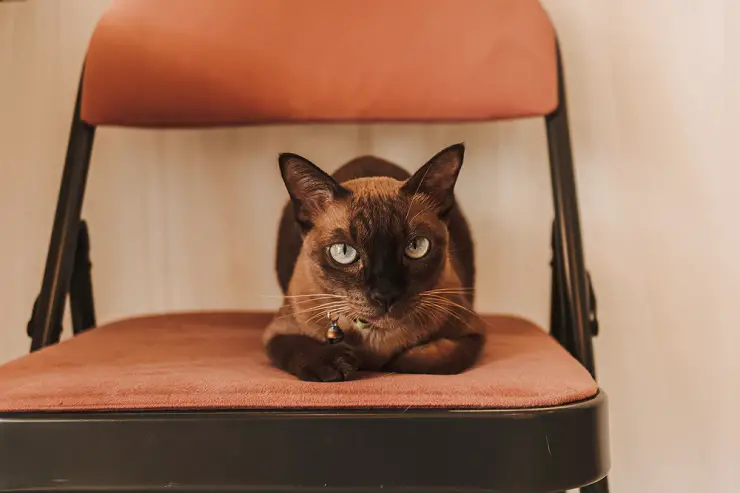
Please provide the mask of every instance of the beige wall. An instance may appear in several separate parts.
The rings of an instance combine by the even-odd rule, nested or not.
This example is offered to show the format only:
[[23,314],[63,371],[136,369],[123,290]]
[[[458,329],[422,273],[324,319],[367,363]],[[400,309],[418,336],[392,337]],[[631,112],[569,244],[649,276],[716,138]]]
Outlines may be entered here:
[[[740,347],[740,287],[740,192],[740,8],[735,0],[685,0],[597,2],[582,0],[545,1],[559,31],[564,51],[588,263],[597,284],[603,333],[596,343],[600,379],[611,398],[614,491],[659,493],[740,491]],[[443,146],[464,139],[470,148],[459,186],[460,199],[476,230],[480,263],[480,309],[522,313],[544,325],[548,306],[548,241],[551,207],[542,122],[534,120],[484,125],[418,127],[350,126],[162,132],[104,129],[99,131],[84,214],[91,223],[98,313],[101,322],[135,313],[190,308],[272,307],[277,287],[272,270],[272,253],[278,210],[285,197],[274,160],[277,152],[294,150],[331,169],[359,153],[373,152],[412,168]],[[0,362],[24,354],[29,343],[23,331],[41,277],[80,64],[89,34],[106,0],[30,0],[0,6]]]

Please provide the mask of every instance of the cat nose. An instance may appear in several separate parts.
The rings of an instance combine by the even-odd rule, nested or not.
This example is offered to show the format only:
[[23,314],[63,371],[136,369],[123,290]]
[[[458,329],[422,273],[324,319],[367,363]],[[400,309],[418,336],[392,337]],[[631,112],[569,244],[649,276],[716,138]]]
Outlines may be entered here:
[[401,294],[394,290],[388,290],[372,289],[370,292],[371,299],[384,308],[385,311],[389,310],[392,305],[399,300]]

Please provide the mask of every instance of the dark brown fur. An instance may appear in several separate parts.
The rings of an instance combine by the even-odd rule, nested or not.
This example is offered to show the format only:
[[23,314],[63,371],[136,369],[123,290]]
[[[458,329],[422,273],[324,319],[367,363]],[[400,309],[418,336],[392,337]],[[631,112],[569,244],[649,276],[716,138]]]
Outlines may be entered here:
[[[354,159],[337,170],[332,179],[299,156],[282,155],[281,169],[292,199],[284,209],[279,228],[276,265],[279,282],[287,301],[265,334],[267,352],[277,366],[305,380],[334,381],[348,379],[356,369],[383,370],[417,373],[458,373],[474,363],[483,342],[483,332],[478,318],[472,311],[475,270],[473,243],[467,223],[451,192],[462,162],[463,146],[453,146],[442,151],[414,175],[387,161],[370,156]],[[328,345],[324,336],[328,321],[322,315],[322,303],[345,314],[342,324],[347,337],[342,344]],[[358,247],[362,259],[350,265],[339,265],[326,255],[326,248],[333,243],[344,243]],[[420,235],[430,239],[433,246],[425,257],[412,261],[394,252],[402,252],[407,238]],[[451,299],[446,308],[430,315],[419,308],[419,300],[425,295],[435,303],[441,302],[438,296]],[[373,329],[358,329],[351,323],[355,318],[374,319]],[[447,289],[440,295],[426,294],[437,288]]]

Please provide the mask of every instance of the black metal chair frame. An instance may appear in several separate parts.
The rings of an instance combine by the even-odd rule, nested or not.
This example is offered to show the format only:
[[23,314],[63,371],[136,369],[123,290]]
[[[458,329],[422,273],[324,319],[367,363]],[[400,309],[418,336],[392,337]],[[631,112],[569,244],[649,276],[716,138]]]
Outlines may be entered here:
[[[0,414],[0,491],[35,490],[165,491],[172,488],[190,491],[448,491],[554,491],[582,487],[582,492],[606,492],[609,461],[607,397],[601,390],[594,399],[556,407],[512,410],[410,410],[404,413],[374,409],[306,411],[227,411],[27,413]],[[65,300],[69,294],[74,334],[96,327],[92,287],[89,234],[81,213],[95,130],[80,118],[81,77],[42,285],[28,328],[32,352],[60,341]],[[592,339],[598,328],[595,297],[584,261],[561,56],[558,48],[558,108],[545,117],[555,214],[552,236],[551,334],[595,377]]]

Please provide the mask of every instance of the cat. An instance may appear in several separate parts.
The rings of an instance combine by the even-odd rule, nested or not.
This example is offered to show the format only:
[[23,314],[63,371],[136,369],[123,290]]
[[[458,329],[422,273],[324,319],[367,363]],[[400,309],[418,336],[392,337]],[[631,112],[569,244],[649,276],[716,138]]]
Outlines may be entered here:
[[[463,162],[465,147],[461,142],[441,150],[412,175],[393,163],[371,156],[356,158],[329,175],[304,157],[290,153],[279,154],[278,162],[290,199],[283,210],[278,233],[276,271],[285,302],[264,332],[263,343],[272,364],[304,381],[331,382],[349,380],[357,370],[404,373],[453,374],[465,371],[476,362],[485,339],[482,321],[473,311],[475,272],[473,241],[467,221],[455,199],[454,188]],[[337,319],[345,339],[334,345],[326,339],[331,316]]]

